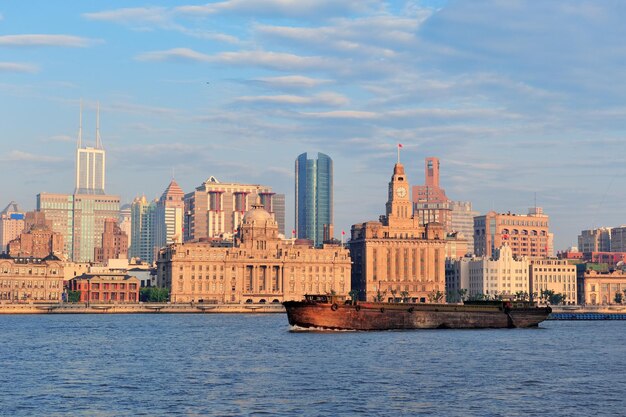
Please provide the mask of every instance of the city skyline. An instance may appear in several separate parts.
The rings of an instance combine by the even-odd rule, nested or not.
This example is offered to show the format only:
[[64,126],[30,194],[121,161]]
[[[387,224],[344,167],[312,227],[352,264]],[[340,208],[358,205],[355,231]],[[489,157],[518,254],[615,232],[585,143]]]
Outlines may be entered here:
[[263,2],[249,0],[180,5],[166,2],[126,9],[121,1],[104,5],[39,3],[37,13],[50,19],[35,19],[30,5],[19,3],[1,5],[0,66],[5,150],[0,174],[15,179],[3,183],[4,204],[15,200],[28,211],[34,208],[37,193],[72,193],[79,99],[85,99],[84,144],[95,143],[95,101],[101,101],[101,133],[107,152],[107,191],[128,204],[136,195],[158,196],[174,174],[185,193],[211,175],[229,181],[266,184],[287,197],[287,225],[293,225],[293,158],[305,151],[318,150],[331,156],[335,163],[335,231],[382,214],[388,162],[395,160],[395,143],[403,143],[402,159],[410,185],[423,184],[422,160],[430,156],[439,157],[443,168],[440,183],[452,200],[471,201],[480,215],[491,211],[524,213],[536,203],[550,216],[557,251],[574,244],[581,230],[624,224],[620,215],[626,199],[617,193],[626,175],[618,156],[623,142],[624,84],[620,63],[626,52],[621,43],[626,8],[618,3],[563,2],[525,3],[425,1],[421,2]]

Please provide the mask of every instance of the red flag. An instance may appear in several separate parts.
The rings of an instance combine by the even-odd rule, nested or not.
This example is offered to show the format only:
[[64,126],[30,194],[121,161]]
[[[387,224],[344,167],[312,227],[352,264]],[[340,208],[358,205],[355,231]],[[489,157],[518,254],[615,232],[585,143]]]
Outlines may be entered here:
[[292,231],[293,236],[294,234],[295,236],[296,231],[294,228]]
[[404,146],[402,144],[398,143],[398,148],[402,148]]
[[342,235],[345,235],[345,231],[343,229],[342,231]]

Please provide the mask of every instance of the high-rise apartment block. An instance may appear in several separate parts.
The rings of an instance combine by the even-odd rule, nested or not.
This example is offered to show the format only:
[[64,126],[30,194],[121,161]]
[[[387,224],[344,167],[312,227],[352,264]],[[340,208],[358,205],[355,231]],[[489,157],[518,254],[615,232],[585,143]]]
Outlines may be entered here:
[[156,201],[148,202],[145,196],[134,199],[131,205],[131,244],[129,257],[139,259],[150,264],[154,261],[155,253],[157,250],[155,243],[155,225]]
[[285,214],[286,216],[285,209],[285,194],[274,194],[273,199],[273,210],[276,222],[278,223],[278,227],[279,233],[285,236],[285,230],[286,232],[285,223]]
[[517,257],[542,258],[552,256],[552,235],[549,231],[549,216],[544,214],[540,208],[536,207],[529,210],[529,214],[523,215],[509,213],[497,213],[493,211],[474,218],[474,251],[477,256],[492,257],[496,249],[506,243],[510,246],[513,255]]
[[580,252],[611,252],[611,244],[612,238],[611,234],[612,230],[611,228],[604,227],[590,230],[583,230],[578,237],[578,248]]
[[318,247],[324,240],[324,230],[331,230],[333,223],[333,161],[329,156],[322,153],[317,153],[317,159],[308,159],[306,152],[297,157],[295,164],[295,213],[296,233],[298,238],[312,240]]
[[615,227],[611,229],[610,247],[610,251],[615,252],[626,252],[626,226],[618,226],[620,227]]
[[19,236],[25,228],[25,216],[16,203],[12,200],[0,214],[0,253],[7,253],[7,247],[10,242]]
[[358,291],[359,299],[368,301],[402,297],[417,302],[440,301],[437,296],[443,294],[445,287],[445,232],[439,223],[432,223],[422,226],[414,214],[409,192],[410,188],[403,165],[399,162],[395,164],[388,190],[388,198],[385,215],[381,216],[379,221],[372,221],[353,225],[351,229],[350,252],[353,264],[352,273],[352,289]]
[[474,229],[474,217],[479,215],[479,212],[472,210],[472,202],[460,201],[450,201],[449,205],[450,209],[450,231],[456,232],[458,238],[466,241],[468,254],[474,254],[474,241],[473,237]]
[[183,237],[184,205],[184,192],[176,182],[172,180],[160,198],[156,203],[155,220],[155,245],[159,248],[175,242],[181,242]]
[[96,263],[104,264],[111,259],[128,259],[128,236],[121,229],[118,225],[116,219],[106,219],[104,225],[104,231],[101,239],[102,243],[100,247],[95,248],[94,258]]
[[270,187],[259,185],[235,183],[222,183],[212,176],[192,192],[184,195],[185,210],[183,239],[185,242],[206,240],[211,238],[230,237],[236,232],[241,225],[244,215],[259,198],[263,206],[274,216],[276,210],[284,212],[284,204],[281,208],[279,202],[274,199],[275,195]]

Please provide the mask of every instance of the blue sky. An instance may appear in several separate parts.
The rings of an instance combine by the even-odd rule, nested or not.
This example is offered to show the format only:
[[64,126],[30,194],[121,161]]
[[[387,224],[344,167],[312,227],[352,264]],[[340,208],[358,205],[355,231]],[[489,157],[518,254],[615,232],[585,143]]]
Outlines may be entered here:
[[72,192],[79,100],[84,100],[83,139],[94,142],[96,101],[101,104],[101,135],[107,154],[107,191],[127,202],[137,195],[156,197],[166,188],[174,170],[176,179],[187,193],[211,175],[221,180],[267,184],[287,195],[288,228],[293,222],[294,160],[302,152],[325,152],[335,163],[335,230],[348,229],[351,224],[377,218],[383,211],[397,143],[404,144],[402,156],[411,184],[423,183],[423,158],[434,155],[441,159],[441,181],[450,199],[472,201],[478,211],[498,210],[525,213],[536,201],[550,217],[557,250],[574,244],[580,229],[620,225],[624,222],[626,164],[622,163],[626,123],[626,3],[615,1],[512,1],[225,0],[208,3],[151,1],[147,3],[112,1],[51,2],[47,1],[5,2],[0,5],[0,173],[3,179],[0,204],[14,200],[32,210],[37,192]]

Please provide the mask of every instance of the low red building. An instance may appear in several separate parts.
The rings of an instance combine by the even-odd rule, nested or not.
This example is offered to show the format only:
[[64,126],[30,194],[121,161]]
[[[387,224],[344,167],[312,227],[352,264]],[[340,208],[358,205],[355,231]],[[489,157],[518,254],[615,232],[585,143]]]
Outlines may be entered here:
[[139,298],[140,280],[136,277],[123,274],[84,274],[69,281],[70,290],[80,292],[80,302],[105,303],[134,303],[139,302]]

